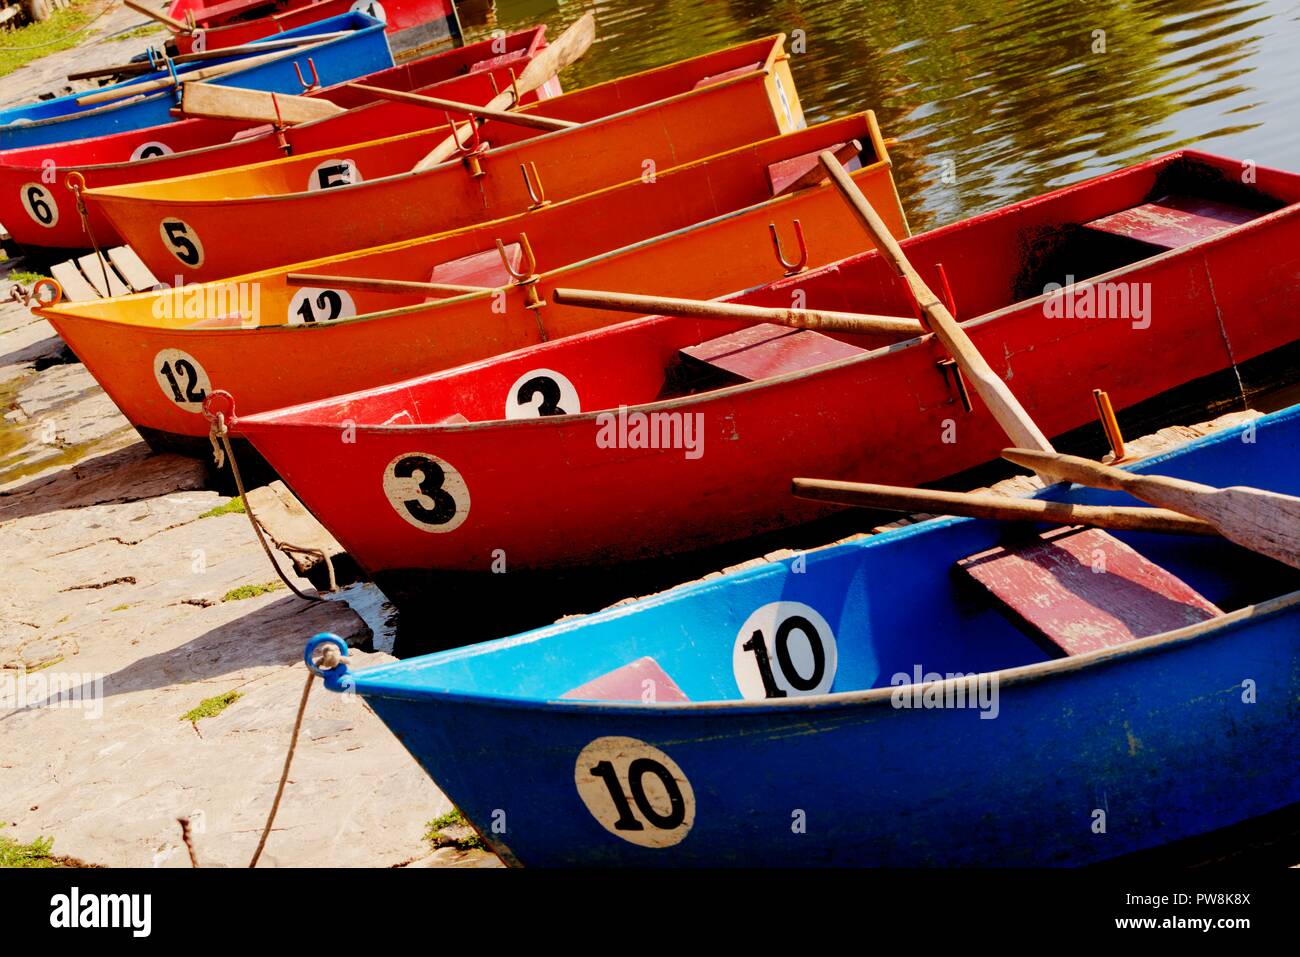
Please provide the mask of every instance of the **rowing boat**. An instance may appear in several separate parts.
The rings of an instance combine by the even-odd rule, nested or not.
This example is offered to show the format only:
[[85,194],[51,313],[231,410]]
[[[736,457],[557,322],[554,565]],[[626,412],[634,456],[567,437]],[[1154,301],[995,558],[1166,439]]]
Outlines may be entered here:
[[[307,93],[344,107],[347,112],[279,129],[245,120],[194,118],[88,139],[0,152],[0,218],[17,244],[33,247],[90,248],[93,244],[78,214],[74,195],[62,187],[69,173],[78,172],[88,189],[161,179],[260,162],[287,155],[298,155],[363,141],[381,129],[393,134],[429,129],[442,118],[419,105],[383,100],[342,83]],[[373,87],[417,92],[481,106],[510,84],[510,71],[520,72],[545,45],[544,25],[498,38],[489,39],[370,74],[355,81]],[[106,217],[91,203],[87,211],[95,241],[106,247],[123,241]],[[560,93],[558,76],[536,92],[523,95],[524,103]]]
[[[961,519],[938,519],[709,580],[518,636],[348,673],[345,662],[328,670],[326,687],[359,693],[504,861],[521,865],[1062,866],[1103,861],[1205,835],[1300,803],[1300,698],[1300,574],[1221,540],[1145,532],[1111,532],[1104,545],[1125,561],[1099,573],[1076,556],[1091,533]],[[1137,464],[1134,471],[1176,475],[1217,486],[1242,484],[1300,494],[1300,407],[1292,407]],[[1129,609],[1141,598],[1160,603],[1157,585],[1171,589],[1150,629],[1074,603],[1050,606],[1083,631],[1099,621],[1118,631],[1104,647],[1067,652],[1030,627],[1019,611],[1060,584],[1082,584],[1081,574],[1111,584]],[[980,571],[999,561],[1047,562],[1062,561],[1015,605],[980,584]],[[1095,504],[1116,502],[1122,495],[1054,486],[1038,497]],[[785,461],[786,478],[803,466],[797,449]],[[308,660],[321,644],[343,644],[324,634],[309,643]]]
[[[175,66],[176,76],[182,81],[202,70],[247,59],[248,65],[212,78],[206,82],[279,92],[301,91],[300,75],[311,75],[306,62],[310,55],[322,84],[333,84],[394,66],[381,23],[361,14],[351,13],[291,30],[278,39],[344,33],[305,47],[284,50],[275,55],[244,54]],[[93,92],[97,97],[109,92],[121,92],[121,98],[99,105],[86,105],[79,102],[87,93],[77,93],[0,111],[0,150],[82,139],[167,123],[178,96],[175,84],[155,93],[157,83],[172,77],[168,69],[141,75]]]
[[[39,309],[151,445],[205,455],[208,427],[201,402],[215,387],[233,394],[241,411],[249,413],[341,394],[580,332],[621,318],[551,303],[551,289],[567,281],[623,284],[640,281],[665,294],[710,296],[765,280],[783,271],[770,245],[769,224],[779,224],[788,259],[797,259],[790,221],[801,220],[807,235],[807,261],[813,265],[831,262],[862,246],[850,216],[828,187],[802,189],[773,198],[816,164],[816,150],[851,144],[862,151],[844,162],[857,168],[852,177],[880,208],[895,235],[906,235],[906,223],[895,192],[888,157],[872,114],[863,114],[766,140],[657,174],[653,183],[638,179],[586,196],[442,235],[218,282],[108,300],[92,300]],[[376,286],[392,280],[446,283],[440,290],[372,291],[324,278],[293,287],[285,279],[291,273],[367,278]]]
[[[1005,437],[977,395],[963,411],[964,385],[933,335],[905,341],[759,325],[739,319],[651,318],[613,324],[614,313],[593,310],[590,331],[388,386],[240,419],[238,426],[305,504],[392,599],[405,604],[439,593],[450,573],[465,573],[490,590],[519,587],[529,573],[661,558],[795,526],[828,515],[834,507],[793,498],[787,493],[792,462],[809,473],[911,486],[938,481],[996,459]],[[1170,415],[1176,401],[1199,404],[1212,389],[1246,390],[1300,340],[1296,293],[1300,286],[1300,176],[1260,167],[1254,185],[1242,185],[1237,161],[1184,150],[913,237],[902,244],[936,288],[946,289],[970,336],[1047,434],[1074,442],[1095,417],[1092,388],[1107,389],[1115,407],[1146,419]],[[869,252],[732,297],[732,303],[911,316],[912,304],[884,260]],[[420,492],[394,471],[416,461],[433,463],[460,488],[457,509],[426,514]],[[599,278],[578,268],[549,286],[545,298],[556,301],[558,287],[645,292],[647,272]],[[519,494],[519,475],[545,477],[545,501]],[[496,549],[509,556],[510,576],[491,575]],[[809,229],[810,246],[824,234]]]
[[385,22],[390,47],[395,56],[413,53],[439,43],[459,42],[461,35],[460,24],[452,0],[332,0],[290,0],[276,4],[275,12],[252,18],[234,18],[248,10],[248,4],[202,4],[178,0],[169,15],[182,22],[188,13],[193,15],[195,28],[192,32],[177,32],[173,41],[179,53],[219,49],[245,44],[269,36],[281,34],[296,27],[356,10]]
[[410,169],[447,137],[442,127],[211,173],[88,191],[87,204],[98,207],[157,277],[180,275],[191,282],[223,278],[295,260],[312,259],[423,235],[516,213],[535,203],[521,174],[521,164],[535,169],[547,199],[557,201],[680,164],[804,125],[784,49],[784,35],[777,35],[533,103],[521,111],[580,125],[548,132],[490,119],[480,129],[480,146],[461,162],[449,161],[417,173]]

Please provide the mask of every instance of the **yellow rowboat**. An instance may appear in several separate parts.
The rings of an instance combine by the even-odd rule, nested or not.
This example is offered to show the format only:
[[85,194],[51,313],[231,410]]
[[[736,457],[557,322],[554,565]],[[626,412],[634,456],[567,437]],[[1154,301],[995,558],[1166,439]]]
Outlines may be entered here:
[[[707,298],[742,289],[862,251],[870,243],[831,184],[802,186],[822,178],[816,155],[825,148],[837,153],[897,236],[908,235],[884,144],[871,112],[773,138],[661,173],[652,183],[639,179],[507,219],[421,239],[247,275],[237,279],[111,299],[63,304],[36,310],[48,319],[151,446],[197,453],[208,449],[203,403],[215,389],[231,392],[241,413],[252,413],[377,386],[625,320],[626,314],[553,303],[550,291],[557,285]],[[376,291],[385,281],[440,283],[440,289]],[[774,251],[769,228],[775,227],[784,248]],[[312,278],[290,284],[289,274],[309,274]]]
[[[784,51],[784,35],[776,35],[528,105],[519,111],[579,124],[550,132],[488,119],[459,158],[416,173],[411,168],[447,137],[446,126],[215,172],[86,191],[87,203],[102,212],[156,276],[206,281],[445,231],[518,213],[542,202],[567,199],[640,176],[652,179],[662,170],[804,126],[804,119]],[[431,121],[442,119],[442,112],[430,111]]]

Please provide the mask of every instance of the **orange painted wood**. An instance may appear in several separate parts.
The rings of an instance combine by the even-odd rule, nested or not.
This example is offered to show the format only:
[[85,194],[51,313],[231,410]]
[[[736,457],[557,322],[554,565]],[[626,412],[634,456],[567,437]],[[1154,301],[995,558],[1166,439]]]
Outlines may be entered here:
[[1262,212],[1202,197],[1182,195],[1171,195],[1088,222],[1088,228],[1172,249],[1218,235],[1226,230],[1264,215]]
[[646,656],[602,675],[561,695],[561,699],[572,699],[614,701],[643,701],[648,691],[653,696],[650,700],[655,703],[690,701],[688,697],[652,657]]
[[956,565],[1008,608],[1046,648],[1060,655],[1071,656],[1108,648],[1217,617],[1224,613],[1181,580],[1102,529],[1059,528],[1046,533],[1023,545],[999,547],[961,560]]
[[739,381],[756,381],[808,369],[868,351],[813,330],[797,330],[776,324],[762,323],[680,350],[683,357],[726,372]]

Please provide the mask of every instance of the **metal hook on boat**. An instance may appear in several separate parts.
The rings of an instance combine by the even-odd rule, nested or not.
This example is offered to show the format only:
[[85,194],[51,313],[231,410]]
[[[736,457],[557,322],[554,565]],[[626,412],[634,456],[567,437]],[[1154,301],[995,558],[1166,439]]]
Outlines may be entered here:
[[970,395],[960,367],[953,358],[938,360],[937,364],[946,381],[951,381],[955,387],[965,412],[969,413],[973,411]]
[[510,86],[513,96],[513,100],[512,107],[520,105],[521,99],[521,95],[518,88],[516,75],[513,67],[509,67],[508,70],[511,82]]
[[456,150],[462,156],[462,161],[474,179],[481,177],[486,174],[481,165],[480,155],[486,149],[480,138],[478,124],[472,116],[469,121],[470,131],[470,145],[466,146],[461,141],[458,124],[452,120],[449,114],[444,111],[444,116],[450,129],[453,142]]
[[355,681],[343,659],[349,655],[349,649],[345,642],[332,633],[323,632],[311,637],[304,650],[304,662],[311,671],[322,678],[325,686],[329,691],[342,692],[351,691],[355,686]]
[[[540,277],[536,271],[536,258],[526,233],[521,232],[518,237],[523,258],[523,269],[516,269],[511,263],[504,244],[500,239],[496,239],[496,246],[505,269],[516,285],[524,290],[526,299],[526,308],[536,310],[547,304],[539,295],[536,287]],[[539,320],[539,329],[542,333],[543,342],[547,338]]]
[[800,220],[794,219],[793,225],[800,256],[795,262],[788,261],[784,254],[780,237],[775,223],[769,223],[769,231],[777,260],[784,269],[786,276],[792,276],[802,271],[806,268],[808,260],[808,251],[805,237]]
[[533,211],[550,204],[546,196],[535,163],[531,161],[525,164],[521,163],[520,168],[530,197],[532,201],[528,208]]
[[283,153],[287,156],[292,153],[292,147],[288,142],[285,133],[286,128],[282,118],[278,97],[275,92],[271,92],[271,100],[275,113],[276,119],[273,125],[273,129],[276,134],[279,147]]
[[320,88],[320,81],[316,66],[312,57],[308,57],[307,60],[312,79],[310,85],[305,79],[299,62],[296,59],[293,64],[299,82],[302,87],[303,93],[308,93]]

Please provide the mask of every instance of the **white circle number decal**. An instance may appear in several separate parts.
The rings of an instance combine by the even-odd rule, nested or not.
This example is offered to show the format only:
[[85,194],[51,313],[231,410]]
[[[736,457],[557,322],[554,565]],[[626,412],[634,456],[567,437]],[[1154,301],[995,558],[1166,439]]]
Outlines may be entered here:
[[52,227],[57,224],[59,216],[57,204],[51,191],[45,186],[35,183],[27,183],[20,188],[20,200],[25,211],[37,224],[46,227]]
[[560,373],[547,369],[537,369],[524,374],[511,387],[507,396],[505,411],[505,419],[516,419],[575,414],[581,411],[576,389],[568,378]]
[[184,411],[197,413],[202,411],[202,403],[212,389],[208,375],[200,363],[190,355],[178,349],[164,349],[156,355],[153,367],[154,376],[165,396]]
[[356,0],[349,9],[353,12],[362,13],[370,16],[382,22],[387,23],[387,18],[386,13],[382,5],[376,0]]
[[190,267],[201,266],[205,258],[202,244],[197,234],[190,226],[180,219],[170,217],[162,220],[160,224],[160,234],[167,249],[183,264]]
[[362,177],[355,162],[349,159],[331,159],[318,164],[308,176],[308,191],[314,191],[356,184],[362,182]]
[[596,820],[609,832],[629,842],[643,847],[660,848],[676,845],[686,837],[694,823],[696,804],[693,789],[679,766],[664,752],[636,738],[610,736],[595,739],[582,750],[575,765],[575,785],[581,799]]
[[355,304],[349,293],[343,290],[307,287],[302,287],[292,298],[289,303],[287,320],[290,325],[309,325],[317,322],[352,317],[357,314]]
[[823,694],[829,692],[836,673],[837,651],[834,635],[828,623],[814,608],[798,602],[780,601],[762,606],[747,619],[737,635],[733,650],[733,669],[738,688],[745,699],[754,700]]
[[130,160],[135,161],[171,154],[174,152],[169,146],[159,141],[148,141],[137,146],[131,155]]
[[413,452],[397,456],[388,464],[383,476],[383,490],[394,510],[406,521],[420,530],[433,533],[445,533],[455,530],[466,520],[470,506],[470,498],[467,486],[461,474],[446,461],[427,453]]

